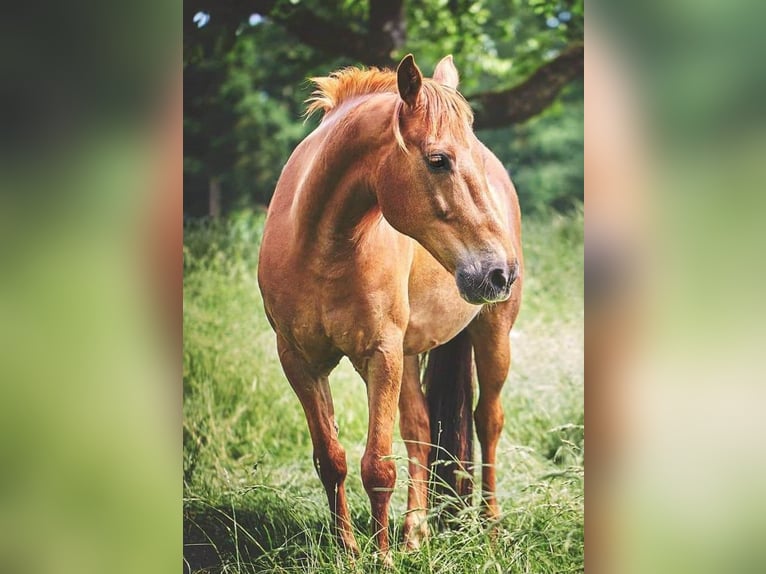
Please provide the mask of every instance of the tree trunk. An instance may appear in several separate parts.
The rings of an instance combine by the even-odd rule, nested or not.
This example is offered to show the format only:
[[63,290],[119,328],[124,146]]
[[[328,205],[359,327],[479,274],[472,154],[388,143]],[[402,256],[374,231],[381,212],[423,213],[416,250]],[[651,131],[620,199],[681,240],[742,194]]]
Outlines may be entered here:
[[371,0],[369,10],[368,33],[369,40],[367,44],[368,48],[365,64],[381,67],[392,66],[396,64],[393,58],[394,52],[400,49],[405,44],[406,38],[406,25],[404,5],[404,0]]
[[539,114],[552,104],[564,88],[573,81],[583,77],[584,65],[584,45],[574,44],[560,54],[554,59],[542,65],[522,83],[504,91],[476,94],[466,97],[475,109],[474,129],[492,129],[521,123]]
[[213,219],[218,219],[221,214],[221,191],[220,180],[218,176],[211,176],[209,180],[209,216]]

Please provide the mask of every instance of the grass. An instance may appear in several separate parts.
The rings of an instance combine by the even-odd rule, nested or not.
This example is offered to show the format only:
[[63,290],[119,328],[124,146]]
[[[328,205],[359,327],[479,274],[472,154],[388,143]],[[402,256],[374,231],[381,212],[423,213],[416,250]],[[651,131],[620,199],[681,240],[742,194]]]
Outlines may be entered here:
[[[264,216],[244,212],[224,222],[187,224],[184,245],[184,571],[317,573],[368,572],[379,569],[369,534],[369,504],[358,473],[366,435],[367,408],[363,383],[345,359],[331,377],[341,441],[346,449],[349,466],[347,488],[351,513],[363,555],[353,563],[337,550],[328,532],[329,516],[324,492],[312,466],[310,440],[303,413],[278,364],[274,336],[263,313],[256,277],[258,244]],[[460,528],[441,531],[416,553],[405,553],[397,549],[393,554],[395,572],[481,573],[508,572],[560,573],[583,572],[583,336],[582,213],[529,220],[524,223],[526,277],[523,309],[512,335],[513,366],[502,396],[507,420],[498,449],[498,498],[504,515],[493,531],[474,506],[460,512]],[[392,539],[398,541],[406,504],[406,451],[398,436],[393,449],[399,473],[391,507]]]

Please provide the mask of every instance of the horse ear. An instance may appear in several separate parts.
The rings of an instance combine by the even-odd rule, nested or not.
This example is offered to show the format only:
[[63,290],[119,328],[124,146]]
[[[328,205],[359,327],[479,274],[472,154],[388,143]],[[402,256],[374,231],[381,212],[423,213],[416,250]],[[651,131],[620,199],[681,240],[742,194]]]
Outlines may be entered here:
[[408,54],[402,59],[397,68],[397,84],[400,97],[411,107],[415,107],[422,84],[422,75],[416,64],[412,54]]
[[441,59],[434,70],[433,79],[438,83],[453,89],[457,89],[459,78],[458,72],[454,64],[452,55],[448,55]]

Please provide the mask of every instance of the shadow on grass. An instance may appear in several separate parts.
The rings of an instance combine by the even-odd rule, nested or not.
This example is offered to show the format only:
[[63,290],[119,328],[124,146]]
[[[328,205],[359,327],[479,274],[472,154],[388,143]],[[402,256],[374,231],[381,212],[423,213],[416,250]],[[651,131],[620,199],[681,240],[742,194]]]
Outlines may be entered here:
[[[205,572],[219,572],[236,565],[236,571],[255,572],[282,571],[288,566],[298,571],[313,572],[319,564],[325,566],[344,554],[336,544],[330,530],[330,513],[321,501],[291,494],[289,490],[260,485],[225,494],[214,502],[199,498],[189,498],[184,501],[184,526],[184,573]],[[462,530],[470,525],[484,524],[478,507],[473,505],[471,494],[458,496],[449,484],[441,483],[441,492],[430,499],[429,523],[438,530],[451,529]],[[351,507],[352,526],[362,548],[371,544],[369,510],[366,506],[355,509]],[[391,520],[389,536],[396,546],[404,540],[400,527],[403,518]]]
[[[294,494],[289,488],[275,488],[260,484],[224,494],[212,501],[196,497],[184,499],[184,572],[218,572],[233,564],[247,572],[271,572],[282,569],[286,565],[295,566],[300,571],[313,571],[318,563],[332,563],[340,551],[330,531],[330,513],[323,501]],[[442,528],[453,522],[459,526],[461,522],[453,520],[463,511],[471,511],[470,494],[460,498],[450,485],[433,475],[440,484],[440,494],[435,494],[431,500],[430,518]],[[357,509],[351,508],[352,525],[362,548],[369,543],[370,513],[366,505]],[[401,542],[402,534],[399,530],[400,520],[391,520],[389,536],[392,541]],[[433,465],[447,465],[448,461],[440,461]]]
[[[329,530],[329,514],[304,501],[292,501],[281,496],[277,497],[271,496],[237,497],[237,501],[229,505],[212,505],[198,499],[187,500],[184,504],[183,543],[184,573],[221,571],[225,565],[239,564],[248,572],[270,572],[286,564],[309,566],[321,558],[316,554],[331,555],[339,551]],[[356,532],[363,531],[368,525],[368,517],[361,515],[353,519]]]
[[[284,512],[276,512],[273,504],[268,508],[258,509],[233,506],[210,505],[200,501],[185,504],[183,529],[184,559],[183,574],[223,572],[236,565],[236,572],[266,572],[283,571],[286,567],[291,571],[312,572],[319,565],[326,567],[345,555],[336,544],[329,530],[329,515],[318,513],[298,519],[292,515],[293,508],[283,508]],[[357,539],[362,546],[372,543],[367,534],[369,528],[369,511],[365,512],[351,518]],[[395,520],[390,527],[390,536],[397,549],[403,541]],[[399,556],[406,563],[418,559],[417,556]],[[441,522],[442,529],[447,526],[447,522]]]
[[[200,498],[189,498],[184,501],[184,573],[219,573],[304,572],[308,573],[379,572],[369,527],[370,515],[366,506],[351,507],[353,527],[363,554],[354,563],[346,562],[347,555],[338,548],[329,529],[329,512],[322,501],[297,495],[288,488],[281,489],[261,486],[223,495],[213,503]],[[494,571],[535,571],[545,573],[582,571],[583,551],[582,507],[582,466],[549,473],[520,490],[515,504],[506,503],[506,512],[496,520],[487,520],[476,500],[460,501],[452,497],[441,500],[428,511],[431,530],[430,544],[415,552],[401,552],[401,516],[391,519],[390,537],[394,546],[394,560],[399,572],[418,572],[449,571],[476,574],[478,566]]]

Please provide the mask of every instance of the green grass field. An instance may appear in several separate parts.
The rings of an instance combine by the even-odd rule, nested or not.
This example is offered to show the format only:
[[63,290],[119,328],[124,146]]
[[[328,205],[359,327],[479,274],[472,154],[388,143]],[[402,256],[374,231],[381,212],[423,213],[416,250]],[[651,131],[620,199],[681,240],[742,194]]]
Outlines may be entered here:
[[[311,462],[311,444],[302,409],[282,373],[275,350],[275,338],[264,315],[256,280],[257,254],[264,216],[244,212],[224,222],[186,225],[184,245],[184,542],[185,572],[370,572],[378,569],[369,534],[369,508],[358,470],[366,438],[367,404],[364,384],[345,358],[331,377],[340,437],[348,456],[347,492],[362,556],[353,563],[337,550],[328,532],[329,518],[325,495]],[[503,398],[507,420],[498,449],[498,497],[504,516],[494,531],[482,519],[478,508],[466,508],[460,515],[461,528],[438,532],[416,553],[393,552],[394,572],[478,573],[513,572],[556,573],[583,572],[583,220],[582,213],[524,222],[526,273],[522,311],[512,334],[513,362]],[[407,461],[405,448],[397,436],[394,448],[399,476],[391,504],[392,540],[398,541],[406,503]]]

